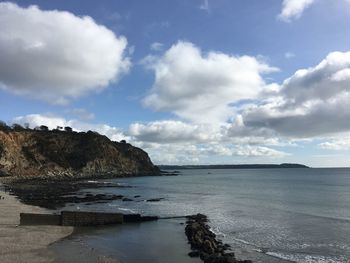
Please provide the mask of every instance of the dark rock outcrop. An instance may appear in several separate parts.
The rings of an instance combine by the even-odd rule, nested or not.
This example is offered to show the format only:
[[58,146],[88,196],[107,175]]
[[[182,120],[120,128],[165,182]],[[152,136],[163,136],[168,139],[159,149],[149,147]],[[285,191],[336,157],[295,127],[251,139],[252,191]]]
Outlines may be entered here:
[[206,263],[252,263],[248,260],[241,261],[236,259],[234,253],[230,253],[226,252],[229,246],[216,239],[216,235],[211,231],[208,224],[208,220],[206,216],[201,214],[191,216],[187,217],[185,232],[189,242],[191,246],[192,251],[188,255],[191,257],[199,257]]
[[5,190],[11,194],[16,196],[25,204],[37,206],[49,209],[58,209],[63,207],[68,204],[77,204],[84,203],[88,205],[99,203],[104,203],[111,202],[115,200],[121,200],[126,197],[120,194],[108,193],[94,193],[94,190],[101,188],[105,189],[106,187],[111,188],[121,188],[132,187],[127,185],[122,185],[112,182],[108,183],[100,182],[92,182],[76,180],[72,181],[35,181],[31,180],[26,182],[18,181],[13,182],[4,185]]
[[30,130],[31,129],[15,130],[0,130],[0,176],[13,176],[22,179],[32,179],[36,178],[57,180],[62,179],[115,177],[139,175],[160,175],[160,171],[157,167],[153,165],[147,153],[142,150],[124,142],[119,143],[111,141],[106,137],[94,132],[79,132]]

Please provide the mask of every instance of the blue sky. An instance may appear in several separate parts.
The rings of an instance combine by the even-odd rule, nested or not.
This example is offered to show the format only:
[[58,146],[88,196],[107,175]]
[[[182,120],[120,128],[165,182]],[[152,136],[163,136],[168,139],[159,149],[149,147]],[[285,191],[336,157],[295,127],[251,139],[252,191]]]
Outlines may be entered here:
[[52,128],[58,125],[69,125],[78,130],[94,129],[114,140],[125,139],[147,151],[157,164],[218,163],[263,163],[298,162],[316,166],[350,166],[350,127],[346,123],[350,114],[350,55],[350,2],[346,0],[333,1],[319,0],[245,0],[109,1],[61,1],[0,1],[0,119],[9,122],[29,123],[33,127],[44,123]]

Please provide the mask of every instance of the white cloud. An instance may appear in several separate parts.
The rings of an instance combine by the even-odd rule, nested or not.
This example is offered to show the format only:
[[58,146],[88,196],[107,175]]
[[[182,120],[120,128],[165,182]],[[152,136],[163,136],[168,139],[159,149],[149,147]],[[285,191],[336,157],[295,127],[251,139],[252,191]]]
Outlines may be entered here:
[[0,7],[0,52],[1,56],[0,65],[0,86],[16,94],[25,95],[53,103],[65,103],[71,99],[88,93],[102,91],[111,81],[117,81],[122,74],[128,71],[130,64],[129,58],[124,56],[124,52],[127,46],[127,41],[125,37],[118,37],[111,31],[105,27],[97,24],[91,17],[78,17],[71,13],[57,10],[48,11],[39,9],[36,5],[23,8],[8,2],[1,2]]
[[58,126],[63,127],[70,126],[71,122],[66,120],[66,119],[60,117],[52,114],[44,114],[46,115],[38,114],[30,114],[28,115],[15,117],[12,121],[12,123],[22,124],[20,125],[29,124],[29,128],[34,128],[43,125],[47,126],[50,129],[54,129]]
[[295,54],[291,52],[286,52],[285,54],[285,58],[290,59],[295,57]]
[[282,158],[288,156],[289,154],[284,152],[275,150],[271,148],[259,146],[239,145],[228,145],[217,143],[196,144],[188,143],[165,144],[136,142],[136,145],[146,150],[149,154],[154,162],[158,164],[207,164],[209,163],[214,164],[216,163],[223,164],[222,157],[229,163],[235,162],[236,158],[244,157],[246,162],[250,160],[264,160],[272,158]]
[[163,48],[164,44],[163,44],[159,42],[155,42],[150,45],[150,49],[153,51],[161,51]]
[[307,8],[315,2],[315,0],[283,0],[282,9],[282,10],[278,17],[282,20],[288,22],[292,20],[293,19],[298,19],[302,14],[306,8]]
[[318,144],[318,146],[322,149],[338,151],[345,150],[350,150],[350,137],[349,133],[344,133],[346,134],[341,134],[337,136],[334,136],[330,138],[326,139],[327,140],[323,142]]
[[293,76],[284,81],[281,93],[289,100],[293,100],[293,102],[300,103],[307,101],[320,99],[325,100],[335,96],[343,92],[350,92],[350,52],[332,52],[316,66],[311,68],[298,70]]
[[131,124],[129,128],[129,134],[135,137],[137,141],[149,142],[164,143],[192,142],[207,142],[220,140],[220,135],[215,127],[213,127],[206,125],[198,125],[185,123],[180,121],[169,120],[167,121],[159,121],[151,122],[146,124],[136,123]]
[[284,81],[276,97],[258,105],[253,106],[243,112],[244,124],[250,127],[268,128],[278,132],[283,135],[306,138],[314,137],[326,134],[342,132],[350,130],[349,117],[350,119],[350,111],[348,110],[350,106],[350,52],[332,52],[322,61],[314,67],[306,69],[299,70],[291,77]]
[[236,157],[242,157],[251,159],[255,157],[259,158],[284,157],[289,155],[287,153],[273,149],[266,146],[291,146],[292,144],[282,143],[276,138],[272,138],[271,132],[266,134],[258,129],[255,131],[246,127],[241,127],[237,123],[220,125],[200,124],[195,124],[187,123],[180,121],[169,120],[165,121],[157,121],[144,124],[136,123],[130,125],[128,135],[132,137],[135,144],[147,151],[156,163],[165,164],[216,163],[220,163],[221,158],[226,158],[228,163],[232,163]]
[[129,127],[128,134],[133,137],[134,141],[146,143],[169,144],[187,143],[196,144],[219,144],[250,145],[259,146],[257,145],[280,146],[297,146],[294,142],[281,140],[277,137],[277,133],[264,127],[249,127],[244,125],[242,118],[242,116],[238,115],[234,123],[228,123],[220,125],[214,124],[197,124],[173,120],[157,121],[146,123],[132,123]]
[[226,122],[231,115],[233,110],[230,104],[246,99],[257,98],[260,92],[267,86],[260,74],[271,72],[277,70],[258,60],[254,57],[246,56],[233,56],[218,52],[210,52],[204,55],[199,48],[188,42],[182,42],[180,41],[165,52],[163,56],[159,57],[148,57],[143,62],[147,64],[149,68],[153,69],[155,74],[155,81],[152,89],[150,93],[144,100],[145,105],[159,111],[171,111],[181,118],[195,122],[201,123],[218,122]]
[[116,141],[125,140],[130,141],[130,137],[124,134],[120,129],[104,124],[94,124],[80,121],[72,119],[73,120],[67,120],[64,118],[51,114],[30,114],[23,116],[19,116],[13,119],[12,123],[17,123],[23,125],[27,123],[29,127],[34,128],[41,125],[46,125],[50,129],[54,129],[58,126],[64,127],[68,126],[72,128],[76,131],[86,131],[90,130],[95,131],[110,138],[111,140]]
[[254,157],[284,157],[289,155],[289,154],[284,152],[275,150],[267,147],[259,146],[252,146],[246,145],[244,146],[240,146],[236,148],[235,154],[239,156],[244,156],[249,157],[253,156]]

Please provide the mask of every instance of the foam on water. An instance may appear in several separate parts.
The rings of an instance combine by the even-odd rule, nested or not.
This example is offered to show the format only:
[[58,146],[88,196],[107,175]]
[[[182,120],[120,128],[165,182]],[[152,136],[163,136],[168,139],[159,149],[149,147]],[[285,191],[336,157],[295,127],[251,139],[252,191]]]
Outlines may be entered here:
[[349,263],[349,260],[348,260],[343,257],[336,257],[338,256],[332,257],[327,257],[319,255],[296,254],[291,254],[278,252],[266,252],[267,255],[286,260],[293,262],[302,263]]

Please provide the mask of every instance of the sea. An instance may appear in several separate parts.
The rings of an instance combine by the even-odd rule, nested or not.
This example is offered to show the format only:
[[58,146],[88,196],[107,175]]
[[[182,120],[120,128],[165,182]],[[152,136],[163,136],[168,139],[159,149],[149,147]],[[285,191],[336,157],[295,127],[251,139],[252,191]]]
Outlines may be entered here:
[[[141,177],[104,180],[106,185],[110,182],[116,182],[126,188],[105,188],[82,190],[84,192],[121,194],[134,200],[129,202],[117,201],[87,205],[69,204],[68,209],[81,210],[132,213],[138,213],[163,217],[180,216],[202,213],[209,217],[211,229],[226,243],[230,244],[239,259],[249,259],[255,262],[278,262],[343,263],[350,262],[350,168],[330,168],[318,169],[314,168],[282,169],[202,169],[180,170],[179,176]],[[79,233],[79,238],[96,249],[103,250],[125,262],[199,262],[188,258],[189,248],[183,233],[184,223],[173,219],[132,226],[105,228]],[[122,253],[125,248],[136,247],[135,253]],[[162,260],[155,254],[168,252]],[[157,202],[146,202],[147,199],[162,198]],[[175,257],[181,251],[183,259]]]

